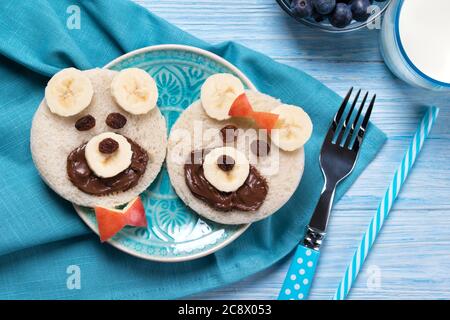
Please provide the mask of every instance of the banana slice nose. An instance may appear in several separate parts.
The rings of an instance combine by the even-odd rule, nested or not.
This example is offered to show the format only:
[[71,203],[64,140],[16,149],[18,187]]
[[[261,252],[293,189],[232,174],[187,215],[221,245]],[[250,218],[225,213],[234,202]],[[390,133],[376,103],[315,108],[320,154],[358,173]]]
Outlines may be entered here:
[[90,168],[98,177],[105,178],[109,178],[115,176],[129,167],[131,163],[132,155],[131,145],[123,135],[110,132],[105,132],[90,139],[85,148],[85,156],[87,163]]
[[205,178],[217,189],[224,192],[231,192],[235,191],[245,183],[250,171],[249,161],[243,153],[232,147],[221,147],[212,150],[205,156],[203,166]]

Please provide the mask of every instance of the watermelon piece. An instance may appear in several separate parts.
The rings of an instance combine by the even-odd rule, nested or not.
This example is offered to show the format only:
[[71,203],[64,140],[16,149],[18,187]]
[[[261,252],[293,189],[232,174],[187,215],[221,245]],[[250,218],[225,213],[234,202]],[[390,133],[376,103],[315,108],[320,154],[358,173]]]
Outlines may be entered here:
[[132,201],[124,208],[122,210],[118,209],[111,209],[103,207],[95,207],[95,211],[98,227],[101,242],[104,242],[111,238],[127,225],[139,227],[143,227],[147,226],[147,222],[144,207],[140,197],[138,197]]
[[278,121],[279,115],[273,113],[267,112],[253,112],[252,117],[255,122],[259,128],[268,130],[269,131],[273,129]]
[[237,97],[233,103],[229,111],[229,115],[233,117],[249,117],[253,114],[253,110],[249,101],[245,93],[243,93]]

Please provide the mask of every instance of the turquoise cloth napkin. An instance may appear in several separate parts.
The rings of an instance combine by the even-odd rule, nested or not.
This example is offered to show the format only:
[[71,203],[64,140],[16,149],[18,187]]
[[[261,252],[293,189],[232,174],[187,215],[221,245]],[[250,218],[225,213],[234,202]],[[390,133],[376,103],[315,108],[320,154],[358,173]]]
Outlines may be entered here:
[[[263,55],[233,42],[210,45],[182,31],[139,6],[125,0],[105,1],[41,0],[29,1],[2,0],[0,6],[0,250],[0,299],[122,299],[127,298],[146,299],[176,298],[236,281],[268,267],[289,253],[303,236],[305,227],[321,191],[322,177],[318,162],[320,146],[331,119],[342,100],[335,93],[303,72],[278,63]],[[29,147],[29,138],[32,116],[44,94],[43,90],[50,76],[62,68],[73,66],[82,69],[100,67],[122,54],[141,47],[166,43],[173,43],[197,46],[220,55],[241,69],[261,91],[281,99],[285,102],[303,106],[310,115],[314,124],[314,135],[306,147],[306,169],[300,186],[292,199],[275,216],[255,224],[237,240],[217,253],[195,261],[169,264],[144,261],[127,255],[99,241],[77,216],[70,203],[60,198],[41,181],[31,159]],[[376,155],[385,140],[384,133],[370,125],[355,172],[338,190],[337,198],[341,197],[355,179]],[[81,10],[81,29],[69,30],[66,26],[67,8],[75,3]],[[67,267],[76,264],[81,270],[81,289],[68,290],[66,283],[68,278]]]

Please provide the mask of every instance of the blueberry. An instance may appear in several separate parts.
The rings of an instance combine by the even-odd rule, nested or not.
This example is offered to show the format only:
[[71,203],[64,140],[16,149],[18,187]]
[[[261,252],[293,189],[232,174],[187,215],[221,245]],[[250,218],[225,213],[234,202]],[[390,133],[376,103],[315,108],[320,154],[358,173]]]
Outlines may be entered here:
[[322,15],[318,13],[315,10],[312,15],[312,18],[318,23],[319,23],[325,20],[327,16],[326,15]]
[[313,8],[311,0],[293,0],[291,3],[291,8],[296,16],[303,18],[309,17],[311,16],[313,12]]
[[316,12],[323,15],[326,15],[330,13],[335,9],[336,5],[336,0],[312,0],[313,5]]
[[344,3],[337,3],[336,7],[329,20],[332,25],[339,28],[343,28],[349,25],[353,19],[352,14],[351,7],[348,5]]
[[371,5],[369,0],[353,0],[351,3],[351,9],[353,16],[354,20],[362,22],[365,21],[369,18],[370,14],[369,9],[370,5]]

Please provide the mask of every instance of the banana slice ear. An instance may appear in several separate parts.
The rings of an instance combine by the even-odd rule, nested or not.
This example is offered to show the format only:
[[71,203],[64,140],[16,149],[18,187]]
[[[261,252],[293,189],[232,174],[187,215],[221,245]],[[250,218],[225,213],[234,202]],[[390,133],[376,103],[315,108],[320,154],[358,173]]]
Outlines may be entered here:
[[313,130],[313,125],[311,120],[307,113],[301,108],[296,106],[283,104],[272,110],[271,112],[279,116],[276,127],[271,132],[271,139],[274,144],[284,151],[293,151],[303,147],[310,138]]
[[158,98],[158,89],[155,80],[144,70],[137,68],[129,68],[121,71],[115,76],[111,84],[111,93],[118,105],[126,111],[136,115],[144,114],[155,108]]
[[91,102],[94,93],[92,84],[89,78],[80,70],[73,68],[68,68],[60,71],[53,76],[49,81],[45,90],[45,96],[46,102],[51,112],[60,116],[67,117],[75,115],[84,110]]
[[244,86],[239,78],[231,74],[225,73],[218,73],[220,74],[215,74],[206,79],[201,88],[201,102],[204,109],[208,116],[217,120],[225,120],[230,118],[229,112],[232,105],[238,96],[245,92]]

